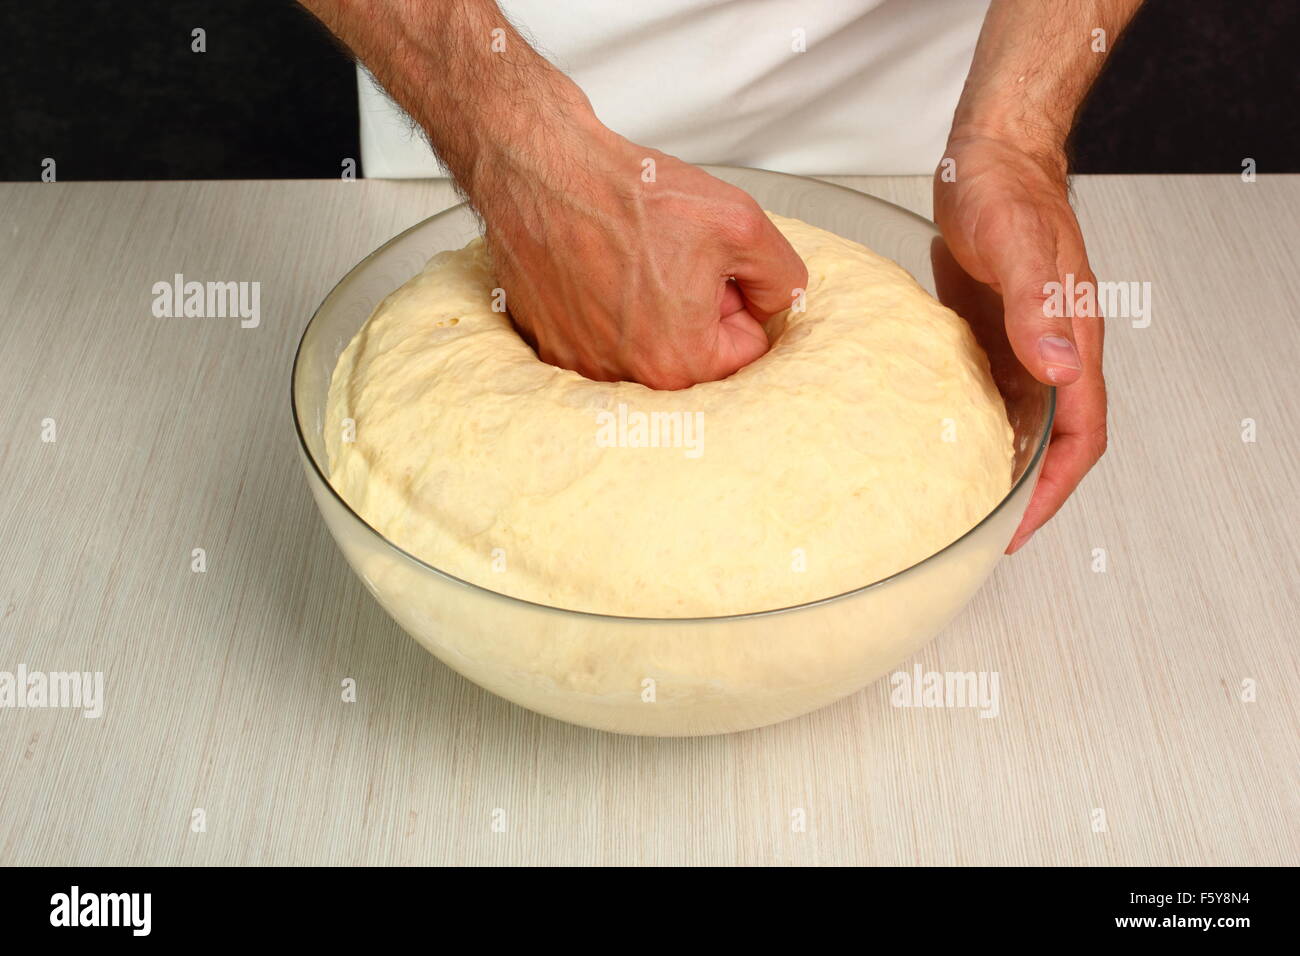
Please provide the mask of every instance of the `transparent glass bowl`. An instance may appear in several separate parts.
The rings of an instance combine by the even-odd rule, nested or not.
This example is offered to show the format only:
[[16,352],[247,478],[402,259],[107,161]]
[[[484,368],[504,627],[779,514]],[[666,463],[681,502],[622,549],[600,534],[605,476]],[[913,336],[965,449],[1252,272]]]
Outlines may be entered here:
[[969,322],[987,353],[1014,430],[1016,450],[1012,489],[996,509],[962,537],[908,569],[840,595],[785,609],[711,618],[628,618],[565,610],[524,601],[462,581],[401,550],[361,519],[329,484],[323,429],[330,381],[338,356],[382,299],[416,273],[439,251],[462,246],[479,233],[478,221],[464,205],[440,213],[393,238],[352,269],[321,303],[302,336],[292,374],[293,415],[308,483],[327,526],[350,565],[391,617],[445,664],[492,692],[544,715],[611,732],[663,736],[705,735],[755,728],[807,713],[861,689],[907,658],[942,629],[982,585],[1003,552],[1032,496],[1050,433],[1056,391],[1033,380],[1014,358],[1005,334],[1000,298],[957,268],[933,224],[897,206],[842,187],[798,177],[742,168],[708,167],[711,173],[748,191],[763,207],[853,239],[896,261]]

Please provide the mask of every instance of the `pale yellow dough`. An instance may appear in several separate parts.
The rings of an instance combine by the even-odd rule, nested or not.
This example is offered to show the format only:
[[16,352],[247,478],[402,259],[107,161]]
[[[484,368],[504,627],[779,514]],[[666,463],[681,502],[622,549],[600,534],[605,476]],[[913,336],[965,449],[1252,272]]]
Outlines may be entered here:
[[[664,617],[723,615],[772,609],[824,598],[879,580],[935,553],[979,522],[1008,492],[1012,473],[1013,433],[983,353],[964,320],[929,296],[901,267],[858,244],[802,222],[771,215],[809,268],[806,308],[775,319],[771,352],[726,380],[668,393],[629,383],[598,383],[541,362],[492,303],[494,282],[481,241],[434,257],[423,271],[385,299],[339,358],[331,386],[325,432],[333,485],[354,510],[396,545],[447,573],[493,590],[551,606],[621,615]],[[637,413],[677,413],[691,432],[670,432],[659,417],[661,447],[635,447]],[[630,427],[619,430],[620,404]]]

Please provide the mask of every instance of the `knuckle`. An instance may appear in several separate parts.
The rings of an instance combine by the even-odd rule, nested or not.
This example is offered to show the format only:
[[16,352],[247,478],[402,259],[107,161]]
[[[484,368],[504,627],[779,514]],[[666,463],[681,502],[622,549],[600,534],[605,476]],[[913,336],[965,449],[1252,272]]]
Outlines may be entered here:
[[634,380],[655,389],[666,390],[676,390],[689,387],[704,379],[700,375],[701,369],[697,367],[699,363],[694,360],[699,355],[693,350],[672,348],[662,342],[639,354],[628,367]]
[[793,270],[791,274],[794,276],[796,287],[807,290],[810,275],[806,264],[802,258],[791,247],[792,259],[791,265]]
[[671,365],[663,360],[657,349],[626,351],[620,355],[618,363],[626,377],[630,380],[655,389],[670,388],[673,377]]
[[768,222],[763,212],[752,199],[731,208],[724,214],[722,225],[725,235],[734,243],[741,246],[750,246],[758,243],[764,238],[768,226]]
[[1104,421],[1098,428],[1093,431],[1090,437],[1089,447],[1094,461],[1098,460],[1106,453],[1108,446],[1108,430]]

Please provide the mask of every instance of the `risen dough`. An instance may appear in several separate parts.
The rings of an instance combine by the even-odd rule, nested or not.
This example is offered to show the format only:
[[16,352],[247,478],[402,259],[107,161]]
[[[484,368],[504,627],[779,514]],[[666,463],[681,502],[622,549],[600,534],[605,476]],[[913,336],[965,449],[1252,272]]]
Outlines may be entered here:
[[806,309],[775,318],[771,351],[728,379],[669,393],[630,383],[598,383],[541,362],[492,303],[494,283],[482,242],[435,256],[422,272],[384,300],[339,358],[330,389],[326,428],[332,485],[368,523],[405,550],[453,576],[527,600],[570,609],[654,617],[707,616],[774,609],[834,595],[876,581],[924,559],[975,526],[1007,494],[1012,472],[1012,431],[984,355],[964,320],[929,296],[903,269],[860,245],[796,220],[771,216],[809,267]]

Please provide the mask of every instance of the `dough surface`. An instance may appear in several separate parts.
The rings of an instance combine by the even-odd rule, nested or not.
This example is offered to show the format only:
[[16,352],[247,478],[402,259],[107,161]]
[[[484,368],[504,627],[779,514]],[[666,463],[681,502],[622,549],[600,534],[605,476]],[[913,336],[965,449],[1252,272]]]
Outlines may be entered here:
[[440,570],[483,587],[542,604],[619,615],[683,618],[762,611],[825,598],[877,581],[933,554],[972,528],[1007,495],[1012,475],[1013,435],[984,354],[964,320],[932,298],[901,267],[855,243],[799,221],[769,214],[808,265],[806,308],[773,318],[771,351],[728,379],[668,393],[632,383],[601,383],[541,362],[492,303],[495,284],[481,240],[434,257],[423,271],[385,299],[342,353],[332,378],[325,431],[332,484],[353,509],[391,541]]

